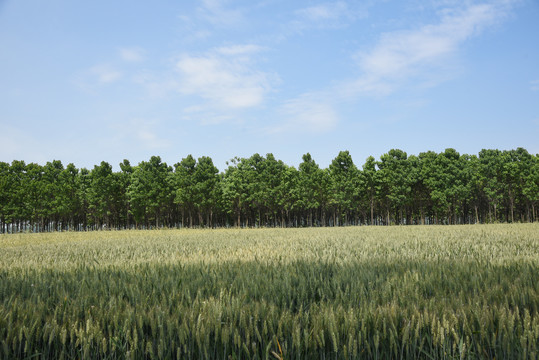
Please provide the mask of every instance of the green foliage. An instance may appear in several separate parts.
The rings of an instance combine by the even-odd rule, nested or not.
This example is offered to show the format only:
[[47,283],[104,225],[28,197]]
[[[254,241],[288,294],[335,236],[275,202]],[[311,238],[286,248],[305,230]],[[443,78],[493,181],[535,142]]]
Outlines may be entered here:
[[[296,189],[296,198],[297,196],[296,208],[308,212],[308,226],[313,226],[313,214],[316,213],[321,212],[329,205],[329,177],[327,172],[319,168],[319,166],[314,160],[309,153],[302,156],[303,163],[299,164]],[[318,221],[324,223],[324,219],[318,219]]]
[[384,200],[387,214],[387,223],[390,223],[389,214],[391,211],[395,211],[395,219],[400,221],[399,217],[402,218],[402,213],[403,209],[406,204],[411,193],[412,179],[408,176],[412,173],[409,168],[410,164],[407,160],[407,153],[398,149],[392,149],[387,154],[383,154],[377,164],[379,171],[378,175],[379,181],[379,193]]
[[537,223],[448,227],[369,227],[285,229],[121,231],[82,233],[18,234],[1,237],[0,249],[0,358],[79,359],[225,359],[229,358],[274,359],[275,355],[287,359],[439,359],[537,359],[539,346],[539,248]]
[[341,151],[329,166],[329,172],[331,195],[331,204],[335,206],[336,216],[335,221],[338,226],[340,217],[342,216],[345,223],[347,223],[347,218],[352,210],[358,206],[357,202],[359,187],[359,175],[358,170],[353,161],[351,156],[348,151]]
[[206,218],[205,222],[207,226],[211,226],[212,222],[212,218],[218,207],[218,202],[221,195],[220,193],[218,169],[214,165],[212,160],[208,156],[199,158],[193,173],[193,203],[199,215],[199,222],[202,226],[204,222],[203,218],[206,214]]
[[324,170],[306,153],[297,169],[286,164],[269,152],[265,157],[257,153],[248,158],[233,158],[224,173],[219,173],[211,158],[203,156],[197,159],[189,155],[171,167],[155,156],[132,167],[128,159],[120,163],[120,171],[115,172],[110,164],[103,162],[89,171],[70,164],[65,167],[57,160],[41,165],[19,161],[0,163],[0,232],[143,228],[154,227],[280,227],[412,224],[451,224],[537,221],[539,214],[539,159],[522,148],[506,151],[484,149],[477,155],[461,154],[450,148],[440,153],[431,151],[409,156],[402,150],[392,149],[377,160],[370,155],[361,168],[355,165],[349,151],[341,151]]
[[136,222],[141,223],[155,222],[155,226],[158,227],[160,218],[165,216],[167,207],[169,207],[173,200],[172,181],[171,173],[173,169],[161,162],[161,158],[157,156],[152,156],[149,162],[142,161],[133,171],[131,182],[128,188],[128,194],[131,206],[131,212]]

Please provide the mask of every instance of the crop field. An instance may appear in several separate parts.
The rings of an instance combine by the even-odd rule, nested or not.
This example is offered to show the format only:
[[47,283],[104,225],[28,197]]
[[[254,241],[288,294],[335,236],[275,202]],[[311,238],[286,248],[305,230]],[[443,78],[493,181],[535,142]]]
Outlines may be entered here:
[[71,359],[372,359],[380,358],[459,359],[467,358],[536,359],[539,355],[539,224],[503,225],[317,228],[291,229],[109,231],[82,233],[17,234],[0,236],[0,358]]

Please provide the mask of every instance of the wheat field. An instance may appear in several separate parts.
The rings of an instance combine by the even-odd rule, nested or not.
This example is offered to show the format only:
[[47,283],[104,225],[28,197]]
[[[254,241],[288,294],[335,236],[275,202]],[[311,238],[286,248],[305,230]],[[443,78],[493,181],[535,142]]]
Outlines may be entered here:
[[78,233],[18,234],[0,236],[0,358],[69,359],[385,359],[391,358],[444,359],[494,358],[499,359],[536,359],[539,354],[539,224],[500,225],[260,229],[118,231]]

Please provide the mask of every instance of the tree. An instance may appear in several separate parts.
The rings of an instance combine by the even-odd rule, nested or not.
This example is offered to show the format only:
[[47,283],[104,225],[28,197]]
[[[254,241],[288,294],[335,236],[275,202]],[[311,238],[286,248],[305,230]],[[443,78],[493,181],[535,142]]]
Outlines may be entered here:
[[44,183],[43,187],[44,195],[44,213],[46,220],[46,226],[51,230],[59,230],[59,226],[63,226],[61,220],[66,214],[66,209],[67,195],[64,190],[64,186],[61,175],[64,170],[63,164],[58,160],[54,160],[51,162],[47,162],[43,169],[43,179]]
[[300,210],[308,212],[308,226],[313,226],[313,219],[315,211],[326,205],[325,197],[327,197],[327,189],[325,188],[324,175],[324,171],[320,169],[318,164],[314,161],[309,153],[303,155],[302,161],[299,166],[297,188],[297,204]]
[[424,180],[429,192],[436,216],[437,221],[441,218],[446,218],[449,223],[458,223],[457,214],[465,201],[467,188],[464,177],[465,157],[461,158],[460,154],[453,149],[449,148],[442,153],[436,155],[428,168],[428,171],[424,173]]
[[0,224],[1,222],[0,232],[3,233],[7,232],[7,228],[8,216],[9,212],[8,205],[10,201],[10,167],[9,163],[4,162],[0,162]]
[[278,214],[280,214],[282,224],[284,215],[292,210],[294,205],[293,182],[294,172],[280,160],[276,159],[272,153],[267,153],[265,160],[262,156],[258,168],[255,166],[258,173],[255,175],[258,185],[256,188],[260,204],[259,211],[265,212],[262,216],[259,212],[259,222],[267,225],[271,224],[275,225],[278,220]]
[[211,226],[212,224],[213,216],[218,204],[218,200],[220,193],[218,169],[214,165],[212,159],[209,157],[200,157],[192,175],[193,179],[193,198],[195,207],[199,215],[199,226],[203,225],[203,219],[206,218],[206,226]]
[[263,183],[262,178],[265,165],[265,161],[264,157],[256,153],[247,159],[243,159],[242,163],[244,164],[243,169],[243,181],[246,182],[245,187],[247,190],[247,200],[248,208],[250,211],[251,222],[253,225],[260,224],[262,213],[264,206],[267,206],[265,192],[266,185]]
[[344,217],[344,223],[347,224],[352,211],[356,209],[358,205],[358,185],[359,175],[357,167],[353,163],[352,158],[348,151],[341,151],[329,166],[329,173],[331,185],[332,197],[332,203],[334,207],[334,221],[335,225],[339,226],[339,217]]
[[[467,156],[466,166],[464,169],[464,177],[466,180],[468,199],[469,203],[473,205],[474,214],[473,212],[474,222],[477,224],[482,222],[483,215],[482,212],[482,204],[485,198],[484,187],[486,180],[483,173],[481,171],[481,165],[479,159],[476,155]],[[481,216],[479,211],[479,210],[481,210]]]
[[119,164],[121,171],[120,173],[115,173],[115,180],[116,186],[118,190],[118,211],[121,213],[119,217],[125,228],[130,228],[130,223],[131,217],[129,212],[130,206],[128,190],[130,185],[131,185],[131,181],[134,170],[130,163],[127,159],[124,159],[122,163]]
[[[412,155],[407,158],[409,171],[408,178],[410,185],[410,196],[407,205],[410,209],[409,213],[411,218],[406,222],[412,224],[414,223],[425,224],[425,205],[428,201],[429,196],[422,171],[422,162],[419,156]],[[418,221],[413,219],[419,217]]]
[[44,190],[43,173],[43,167],[34,163],[26,164],[25,171],[25,201],[24,199],[25,205],[28,209],[27,218],[30,222],[30,228],[38,230],[36,231],[43,231],[44,211],[45,205],[43,197]]
[[59,210],[64,228],[68,228],[75,229],[76,218],[78,220],[80,208],[80,203],[78,197],[78,190],[79,184],[78,179],[79,175],[79,171],[72,162],[66,166],[66,167],[60,174],[60,180],[63,196],[61,205]]
[[375,204],[377,196],[377,188],[379,188],[377,171],[376,168],[376,162],[374,157],[369,156],[363,166],[363,170],[360,174],[360,185],[362,197],[366,200],[370,209],[370,224],[374,226],[374,216]]
[[[523,193],[525,200],[528,204],[528,221],[532,222],[537,221],[537,215],[536,211],[539,204],[539,153],[530,159],[530,169],[528,175],[524,178]],[[530,212],[530,206],[531,208],[531,215]]]
[[92,223],[99,227],[105,226],[109,228],[111,227],[111,217],[113,213],[113,208],[115,188],[112,166],[103,160],[99,166],[96,165],[90,174],[90,186],[87,193],[88,199],[88,209],[92,219]]
[[89,202],[91,190],[91,183],[92,179],[91,177],[91,173],[87,168],[82,168],[79,173],[78,180],[78,184],[77,199],[80,205],[82,229],[87,230],[89,225],[88,216],[90,212],[90,206]]
[[483,190],[486,196],[488,203],[489,222],[498,221],[498,208],[503,198],[502,171],[503,167],[501,159],[501,150],[484,149],[479,152],[479,157],[480,170],[484,181],[483,186]]
[[195,177],[196,161],[190,153],[187,157],[182,159],[180,163],[175,164],[174,182],[175,192],[174,202],[180,206],[182,217],[182,225],[185,225],[185,213],[187,212],[189,224],[189,228],[193,226],[193,214],[195,210],[196,193],[195,184]]
[[382,224],[468,223],[536,221],[539,202],[539,155],[532,155],[522,148],[504,151],[483,149],[478,155],[460,155],[456,150],[449,148],[440,153],[431,151],[409,156],[402,150],[392,149],[377,161],[371,155],[360,170],[355,166],[348,151],[341,151],[326,169],[321,169],[307,152],[297,170],[268,153],[265,157],[254,153],[250,158],[233,158],[224,173],[220,173],[209,156],[195,160],[191,154],[174,166],[174,171],[156,156],[133,167],[127,159],[120,163],[120,171],[115,172],[106,161],[89,171],[69,163],[65,168],[60,160],[54,160],[43,165],[16,160],[10,163],[0,162],[0,232],[35,231],[52,231],[68,229],[127,228],[134,222],[135,226],[223,226],[334,226],[359,223]]
[[403,211],[410,197],[412,180],[408,177],[409,171],[409,165],[406,152],[398,149],[392,149],[387,153],[382,155],[377,163],[379,170],[379,192],[382,197],[386,199],[385,203],[387,219],[387,224],[390,224],[390,212],[394,210],[394,219],[396,223],[400,223],[403,216]]
[[297,208],[298,198],[298,181],[299,173],[295,168],[284,164],[284,169],[281,174],[280,182],[275,190],[277,202],[275,212],[280,211],[281,218],[280,222],[280,226],[283,227],[287,226],[287,221],[290,222],[290,213]]
[[152,156],[148,162],[142,161],[135,169],[132,176],[132,182],[129,187],[128,194],[130,201],[132,213],[138,226],[142,222],[148,225],[150,222],[154,222],[156,227],[160,226],[160,220],[167,217],[173,198],[172,176],[171,178],[172,168],[162,162],[160,156]]
[[515,222],[515,207],[519,205],[525,205],[527,201],[523,192],[526,185],[526,180],[529,176],[532,166],[533,158],[524,148],[517,148],[516,150],[504,151],[501,156],[502,163],[501,166],[501,173],[504,186],[504,194],[506,194],[509,205],[509,216],[506,218],[510,218],[511,222]]
[[223,199],[225,211],[234,218],[234,227],[241,227],[242,225],[241,219],[243,214],[245,214],[245,223],[248,225],[247,211],[249,206],[248,179],[249,166],[246,163],[246,159],[236,157],[230,161],[230,164],[226,170],[221,183],[222,187]]
[[2,185],[4,194],[5,202],[3,207],[4,209],[4,224],[11,224],[11,230],[12,232],[21,230],[23,220],[27,219],[28,214],[25,202],[25,191],[24,187],[25,183],[25,169],[26,165],[24,161],[15,160],[5,169],[7,170],[6,177]]

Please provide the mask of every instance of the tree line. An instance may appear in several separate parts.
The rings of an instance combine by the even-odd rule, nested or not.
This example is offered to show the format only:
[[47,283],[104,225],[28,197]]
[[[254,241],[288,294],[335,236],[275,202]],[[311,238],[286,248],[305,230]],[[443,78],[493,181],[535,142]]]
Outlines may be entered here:
[[476,155],[460,154],[451,148],[439,153],[431,151],[409,156],[402,150],[392,149],[377,160],[370,155],[361,168],[355,165],[349,151],[341,151],[332,161],[328,168],[321,168],[307,152],[296,170],[271,154],[231,159],[225,172],[219,172],[210,157],[203,156],[197,159],[190,155],[170,167],[157,155],[133,167],[127,159],[120,163],[120,171],[114,171],[109,163],[103,161],[90,170],[69,164],[64,167],[61,161],[55,160],[44,165],[15,160],[11,164],[0,161],[0,232],[5,232],[180,227],[282,227],[409,224],[450,224],[537,221],[539,200],[539,155],[532,155],[522,148],[506,151],[483,149]]

